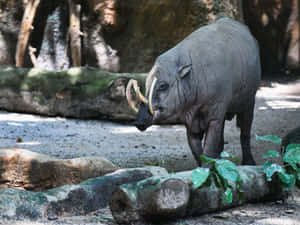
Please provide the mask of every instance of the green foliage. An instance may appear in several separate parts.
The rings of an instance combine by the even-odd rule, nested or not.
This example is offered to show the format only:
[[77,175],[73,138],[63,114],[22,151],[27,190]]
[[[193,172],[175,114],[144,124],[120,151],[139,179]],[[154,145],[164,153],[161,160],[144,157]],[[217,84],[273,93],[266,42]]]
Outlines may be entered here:
[[281,144],[281,140],[282,142],[281,138],[278,137],[274,135],[258,136],[256,134],[256,140],[260,140],[267,141],[278,144]]
[[[200,158],[202,162],[210,165],[211,167],[210,169],[206,168],[198,168],[193,171],[192,176],[193,188],[199,188],[203,187],[206,182],[207,184],[209,180],[213,180],[216,186],[217,187],[223,189],[224,192],[223,197],[223,203],[228,203],[228,204],[232,203],[232,184],[235,184],[238,194],[242,197],[241,193],[243,192],[240,189],[242,181],[238,172],[236,165],[232,162],[228,160],[224,159],[215,159],[208,157],[202,155]],[[235,157],[228,153],[222,153],[222,157],[228,157],[233,158]]]
[[268,152],[263,155],[263,157],[264,159],[269,158],[276,158],[280,157],[280,154],[275,150],[269,150]]
[[192,172],[193,189],[194,188],[196,189],[200,187],[206,182],[210,172],[209,168],[200,168],[200,167],[196,169]]
[[222,159],[220,160],[216,160],[216,162],[215,166],[216,170],[221,177],[225,180],[234,181],[232,182],[237,182],[239,175],[236,165],[230,161],[228,160]]
[[223,202],[228,203],[232,203],[232,192],[230,188],[227,188],[225,192],[224,193],[223,198]]
[[290,144],[286,147],[286,151],[283,157],[283,161],[290,164],[298,164],[300,167],[300,145],[298,144]]
[[[272,159],[280,157],[280,155],[277,151],[273,150],[269,151],[262,156],[265,158],[270,159],[264,163],[263,168],[266,175],[268,181],[272,181],[272,176],[277,175],[283,188],[290,189],[296,185],[300,188],[300,144],[289,144],[286,148],[282,160],[284,163],[283,167],[276,163],[272,162]],[[281,144],[281,139],[274,135],[269,135],[261,137],[256,136],[256,140],[270,141],[274,143]]]
[[291,189],[293,186],[294,188],[294,186],[296,182],[296,178],[294,174],[290,174],[283,172],[279,172],[278,175],[280,179],[282,186],[287,189]]
[[[197,168],[192,173],[192,178],[193,188],[201,188],[205,185],[211,185],[211,180],[215,182],[216,187],[223,189],[223,203],[231,204],[233,199],[232,194],[233,183],[234,184],[238,195],[241,200],[243,197],[243,191],[241,190],[242,180],[234,163],[226,159],[215,159],[201,155],[200,158],[202,162],[208,164],[211,168]],[[285,154],[283,155],[282,159],[285,164],[282,166],[272,161],[282,156],[275,150],[270,150],[263,155],[263,159],[269,159],[264,163],[263,168],[265,174],[268,181],[272,181],[273,176],[278,176],[278,177],[283,188],[290,189],[296,185],[300,188],[300,144],[289,144],[286,148]],[[282,139],[274,135],[267,135],[265,136],[256,136],[256,140],[268,141],[273,143],[280,144],[282,143]],[[235,161],[239,160],[231,154],[226,152],[221,152],[221,158],[229,158]]]
[[222,159],[223,158],[227,158],[232,159],[235,163],[239,163],[240,162],[239,158],[236,157],[230,153],[223,151],[223,153],[222,151],[220,155]]
[[264,172],[266,174],[268,182],[272,180],[271,176],[272,177],[274,173],[280,172],[284,173],[285,172],[283,168],[279,165],[278,164],[267,161],[268,162],[265,162],[263,166]]

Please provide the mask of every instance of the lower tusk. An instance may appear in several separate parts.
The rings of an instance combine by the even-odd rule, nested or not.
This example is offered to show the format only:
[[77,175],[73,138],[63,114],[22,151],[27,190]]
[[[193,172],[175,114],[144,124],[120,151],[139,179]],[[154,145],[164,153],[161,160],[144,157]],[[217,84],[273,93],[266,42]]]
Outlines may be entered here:
[[132,86],[133,86],[136,81],[136,80],[131,79],[128,83],[127,87],[126,88],[126,95],[127,101],[129,105],[131,108],[132,109],[137,113],[138,113],[138,110],[132,100],[131,91]]
[[149,110],[153,117],[154,113],[153,109],[152,104],[153,90],[155,85],[157,81],[157,79],[155,76],[152,82],[149,94]]

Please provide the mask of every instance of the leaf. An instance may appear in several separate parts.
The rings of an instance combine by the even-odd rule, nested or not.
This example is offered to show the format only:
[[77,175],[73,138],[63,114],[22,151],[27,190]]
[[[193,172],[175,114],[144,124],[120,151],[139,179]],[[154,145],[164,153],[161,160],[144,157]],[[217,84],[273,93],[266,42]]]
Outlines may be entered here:
[[291,146],[291,144],[287,146],[286,151],[283,157],[283,161],[290,164],[299,164],[300,166],[300,147],[298,145],[292,144]]
[[300,171],[298,168],[296,175],[296,184],[299,189],[300,189]]
[[281,138],[277,137],[279,136],[272,135],[260,136],[256,135],[256,140],[259,140],[272,142],[277,144],[281,144],[281,140],[282,142]]
[[300,148],[300,144],[288,144],[286,147],[286,151],[290,150],[288,149]]
[[264,157],[262,158],[276,158],[280,157],[280,154],[275,150],[270,150],[262,156]]
[[200,160],[204,163],[215,164],[216,160],[217,159],[212,158],[202,155],[200,155]]
[[282,172],[284,173],[285,171],[281,166],[275,163],[270,163],[272,162],[267,161],[263,166],[264,171],[267,177],[267,180],[270,181],[273,179],[271,178],[274,173],[278,172]]
[[215,184],[217,188],[224,188],[224,182],[223,184],[222,180],[218,174],[219,173],[214,173],[216,172],[212,173],[212,176],[214,180]]
[[208,177],[210,172],[209,168],[199,168],[201,167],[198,168],[194,170],[193,170],[192,174],[192,178],[193,188],[197,189],[198,188],[202,186],[206,181]]
[[227,188],[223,195],[223,203],[228,203],[228,204],[232,203],[232,192],[230,188]]
[[238,180],[239,174],[237,168],[235,164],[228,160],[222,159],[216,161],[215,167],[218,173],[223,179],[235,182]]
[[222,152],[221,152],[220,156],[223,158],[229,158],[233,160],[237,163],[241,162],[239,161],[241,160],[232,154],[224,151]]
[[280,180],[285,188],[290,189],[293,187],[294,187],[295,183],[296,183],[296,179],[294,174],[288,174],[284,172],[279,172],[278,175],[280,179]]
[[298,168],[296,164],[294,163],[289,163],[288,165],[287,163],[286,170],[290,173],[293,171],[298,171]]

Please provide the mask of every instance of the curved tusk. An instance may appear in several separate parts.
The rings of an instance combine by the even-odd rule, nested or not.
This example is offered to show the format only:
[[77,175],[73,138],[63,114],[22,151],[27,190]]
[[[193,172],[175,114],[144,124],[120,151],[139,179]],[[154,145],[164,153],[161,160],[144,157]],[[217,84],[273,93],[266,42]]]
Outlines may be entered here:
[[140,89],[138,85],[138,82],[135,80],[132,81],[134,82],[133,85],[134,89],[136,93],[137,100],[142,102],[146,104],[148,104],[148,100],[144,97],[140,91]]
[[131,89],[135,82],[133,81],[137,81],[132,79],[130,80],[129,81],[126,88],[126,95],[127,101],[130,107],[137,113],[138,113],[138,110],[132,100],[131,91]]
[[154,113],[153,108],[152,109],[152,104],[153,90],[155,85],[157,81],[157,79],[155,76],[152,82],[149,94],[149,110],[153,117]]

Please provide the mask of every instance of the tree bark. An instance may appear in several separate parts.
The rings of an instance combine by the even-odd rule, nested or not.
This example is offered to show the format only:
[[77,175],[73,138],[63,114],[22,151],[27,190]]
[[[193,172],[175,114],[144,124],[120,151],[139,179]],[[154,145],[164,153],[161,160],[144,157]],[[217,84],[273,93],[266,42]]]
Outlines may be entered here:
[[29,53],[33,66],[33,67],[37,67],[38,63],[37,65],[37,59],[35,55],[36,49],[36,48],[31,47],[33,46],[28,46],[30,47],[27,49],[29,49]]
[[26,6],[21,25],[17,43],[16,54],[15,58],[17,67],[22,67],[23,65],[24,57],[31,31],[33,29],[32,25],[36,12],[36,10],[40,2],[40,0],[29,0],[29,1]]
[[188,184],[177,178],[162,178],[153,177],[137,183],[138,186],[129,184],[123,185],[112,195],[110,202],[110,206],[113,215],[116,221],[122,223],[128,223],[143,220],[159,221],[159,219],[170,219],[184,216],[189,201],[190,193]]
[[73,67],[77,67],[81,66],[81,56],[82,58],[81,51],[81,36],[82,34],[80,30],[80,19],[81,5],[79,4],[74,3],[73,0],[69,0],[70,22],[69,28],[70,44]]
[[247,202],[256,202],[268,200],[277,200],[285,197],[285,193],[276,180],[268,182],[261,166],[240,166],[238,169],[243,182],[241,189],[244,193],[244,197],[240,199],[235,186],[233,183],[233,200],[231,204],[223,202],[223,190],[217,187],[212,179],[211,185],[203,187],[199,189],[193,189],[191,177],[193,171],[189,171],[173,174],[168,177],[152,177],[134,184],[127,185],[123,185],[112,195],[110,203],[110,208],[117,223],[124,224],[131,224],[138,221],[149,221],[162,220],[172,218],[177,218],[187,216],[193,216],[220,210],[240,205]]

